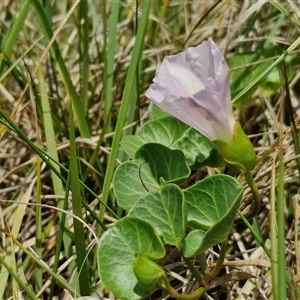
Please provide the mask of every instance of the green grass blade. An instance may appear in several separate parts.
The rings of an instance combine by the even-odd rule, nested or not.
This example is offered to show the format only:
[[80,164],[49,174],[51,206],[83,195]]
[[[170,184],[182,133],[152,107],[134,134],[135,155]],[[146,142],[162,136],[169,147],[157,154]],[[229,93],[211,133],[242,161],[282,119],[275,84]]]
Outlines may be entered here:
[[[37,205],[36,208],[36,234],[35,232],[36,240],[35,251],[38,256],[42,258],[42,247],[43,249],[42,240],[42,213],[41,206]],[[42,187],[41,170],[41,159],[38,155],[37,157],[36,170],[37,176],[36,197],[36,202],[37,204],[41,204],[41,191]],[[36,291],[40,290],[43,284],[43,274],[42,270],[39,266],[35,266],[35,289]]]
[[273,289],[273,297],[274,299],[278,299],[278,280],[280,280],[278,270],[278,242],[277,237],[278,229],[277,225],[276,204],[276,170],[275,159],[274,159],[272,167],[271,180],[270,203],[270,229],[271,251],[271,269]]
[[[87,263],[85,259],[87,255],[86,250],[85,236],[84,231],[83,224],[76,219],[74,219],[74,234],[77,262],[79,286],[80,288],[80,294],[84,296],[90,296],[89,279],[89,275]],[[77,155],[75,137],[75,131],[72,110],[70,110],[70,125],[69,123],[70,131],[70,176],[72,196],[72,207],[74,215],[82,219],[82,211],[81,202],[80,185],[78,175],[79,174],[78,169]]]
[[104,1],[103,6],[103,12],[102,17],[103,15],[104,31],[104,51],[103,49],[105,59],[104,62],[104,67],[103,71],[104,77],[104,99],[105,103],[104,110],[104,115],[106,119],[110,114],[110,110],[112,105],[113,99],[113,86],[114,62],[114,58],[116,46],[117,25],[118,21],[119,7],[120,6],[119,1],[113,1],[111,4],[111,15],[109,21],[109,25],[108,40],[106,37],[106,24],[108,23],[106,11],[106,6]]
[[[64,235],[65,228],[69,228],[67,227],[66,218],[66,214],[62,214],[60,228],[57,240],[57,246],[55,252],[55,256],[54,263],[52,268],[55,273],[57,272],[59,265],[60,253],[62,246]],[[68,173],[68,176],[66,186],[66,191],[64,199],[64,203],[62,208],[63,210],[67,210],[68,206],[68,202],[70,183],[70,173]],[[49,299],[52,299],[54,293],[55,285],[55,278],[52,278],[51,284],[50,287]]]
[[[112,144],[111,152],[109,158],[107,170],[104,182],[102,198],[102,202],[106,204],[108,199],[110,188],[111,183],[115,167],[115,163],[121,138],[122,136],[122,131],[126,117],[133,85],[135,78],[139,60],[142,51],[145,33],[147,24],[151,1],[145,1],[142,13],[140,20],[137,34],[135,44],[133,50],[123,94],[122,99],[119,115],[116,126],[114,138]],[[102,205],[100,209],[100,218],[102,221],[104,216],[105,210],[105,206]]]
[[88,109],[88,101],[89,67],[89,52],[88,54],[89,46],[89,31],[88,24],[89,20],[88,13],[88,5],[87,0],[81,0],[79,7],[80,14],[79,21],[80,30],[79,31],[79,43],[80,75],[80,79],[81,85],[80,96],[83,106],[84,114],[86,114]]
[[[46,84],[43,73],[41,68],[39,68],[38,75],[40,85],[41,97],[40,95],[43,116],[43,120],[45,135],[47,146],[47,150],[50,156],[57,162],[59,162],[59,160],[56,145],[56,141],[54,129],[54,125],[52,119],[52,113],[51,108],[47,94]],[[51,177],[55,194],[59,196],[64,196],[64,191],[61,179],[55,174],[53,170],[51,172]],[[68,259],[72,255],[71,240],[68,236],[64,236],[64,245],[66,254]],[[64,205],[62,201],[58,201],[58,206],[60,209]],[[53,166],[58,172],[60,172],[60,168],[57,164]],[[58,213],[60,220],[62,219],[62,214]],[[68,229],[68,225],[66,224],[66,225]]]
[[[22,30],[26,19],[30,10],[31,5],[29,1],[24,1],[22,6],[17,17],[14,22],[4,44],[4,46],[3,51],[6,56],[10,56],[11,53],[15,45],[20,33]],[[0,64],[1,66],[1,61]]]
[[257,230],[253,227],[245,217],[239,209],[238,212],[238,213],[240,217],[250,231],[251,233],[254,237],[257,243],[263,248],[265,252],[268,256],[269,257],[271,257],[271,253],[269,249],[267,247],[263,239],[262,239],[260,234],[258,234]]
[[[69,78],[69,74],[66,66],[62,57],[62,54],[58,45],[56,41],[54,40],[51,48],[50,49],[51,53],[57,64],[59,72],[64,84],[66,90],[69,94],[69,96],[72,100],[74,111],[78,124],[82,137],[90,137],[89,127],[85,118],[83,106],[75,89],[74,85],[70,82]],[[30,0],[35,10],[36,15],[38,18],[42,28],[46,37],[49,42],[53,39],[53,32],[46,15],[44,9],[41,4],[39,0]],[[73,6],[69,13],[71,13],[79,3],[78,0]]]
[[50,1],[43,1],[43,5],[45,13],[48,19],[49,23],[52,27],[52,16],[51,5]]
[[[284,174],[283,151],[283,145],[282,140],[279,143],[279,155],[278,178],[278,187],[277,208],[278,230],[278,290],[278,299],[287,299],[287,290],[286,262],[285,239],[285,208],[284,185]],[[282,139],[283,136],[282,131],[279,135],[279,139]]]

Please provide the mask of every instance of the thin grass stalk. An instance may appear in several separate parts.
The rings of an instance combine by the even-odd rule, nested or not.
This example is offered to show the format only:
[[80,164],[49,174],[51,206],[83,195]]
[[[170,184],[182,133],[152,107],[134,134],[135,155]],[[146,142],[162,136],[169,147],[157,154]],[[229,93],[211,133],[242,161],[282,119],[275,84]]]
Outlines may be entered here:
[[[35,251],[37,256],[42,257],[42,247],[43,249],[42,242],[42,210],[40,205],[37,205],[36,210],[36,221],[35,223],[36,227],[35,234],[36,240]],[[33,90],[34,82],[32,82],[31,74],[30,73],[26,74],[30,77],[28,81],[31,82],[30,88],[30,92],[31,104],[34,118],[36,134],[37,138],[37,146],[39,147],[41,144],[41,136],[40,129],[38,121],[36,103],[33,94]],[[35,196],[37,204],[41,204],[42,181],[41,176],[41,159],[37,154],[36,161],[36,194]],[[39,266],[35,266],[34,272],[35,278],[35,291],[39,291],[43,284],[43,271]],[[26,72],[30,72],[28,68]]]
[[[55,256],[53,265],[52,269],[55,274],[58,270],[60,258],[60,254],[62,246],[64,235],[65,228],[67,228],[66,218],[66,214],[62,214],[60,222],[60,227],[57,239],[57,245],[55,251]],[[66,191],[65,195],[62,209],[67,211],[68,207],[68,201],[70,185],[70,173],[68,173],[68,176],[66,186]],[[52,299],[54,294],[56,281],[53,277],[51,283],[50,288],[49,299]]]
[[[277,207],[277,212],[278,234],[278,293],[278,299],[286,299],[287,295],[287,286],[286,265],[286,261],[285,238],[285,215],[284,192],[284,174],[283,151],[283,138],[282,129],[280,125],[279,134],[279,144],[278,151],[279,163],[278,170]],[[283,112],[283,107],[281,107]]]
[[[59,162],[58,154],[56,146],[56,141],[53,121],[52,118],[52,113],[47,91],[46,84],[43,74],[42,70],[43,69],[39,68],[38,74],[40,90],[41,94],[40,99],[41,97],[41,102],[45,135],[46,140],[47,150],[50,156],[57,162]],[[64,190],[61,179],[55,174],[53,170],[51,170],[51,177],[53,185],[55,195],[62,196],[64,195]],[[72,255],[71,240],[68,236],[64,236],[64,244],[66,256],[68,259]],[[60,172],[60,168],[57,164],[53,165],[57,172]],[[57,204],[59,208],[62,208],[64,204],[59,200]],[[58,216],[61,222],[62,214],[58,212]],[[67,228],[69,228],[68,224],[65,224]]]
[[[104,119],[109,118],[110,118],[110,110],[112,106],[113,97],[112,90],[112,89],[108,89],[110,82],[110,87],[112,88],[112,80],[109,79],[113,78],[113,71],[109,74],[108,67],[109,59],[107,56],[108,49],[107,45],[108,41],[107,30],[108,21],[108,17],[106,11],[107,0],[104,0],[102,4],[102,12],[101,10],[102,15],[103,37],[103,47],[102,51],[103,63],[102,74],[103,72],[103,79],[104,101]],[[110,126],[110,124],[108,128],[112,127]],[[112,59],[113,59],[114,62],[114,56]]]
[[[140,75],[139,68],[141,64],[141,59],[139,59],[136,75],[132,90],[131,96],[131,100],[128,107],[127,114],[124,126],[134,123],[137,118],[139,121],[139,116],[137,112],[138,110],[139,112],[138,106],[139,108],[139,89]],[[136,126],[132,127],[131,125],[131,127],[123,131],[123,136],[128,135],[134,134],[133,130],[137,127]],[[127,155],[124,151],[119,151],[118,158],[121,162],[122,161],[126,160],[128,156]],[[118,211],[118,215],[122,215],[123,211],[119,206]]]
[[[299,235],[298,229],[299,227],[299,220],[300,214],[299,199],[300,201],[299,194],[299,190],[297,194],[293,196],[294,219],[294,228],[295,236],[294,234],[295,251],[296,269],[295,273],[296,273],[298,277],[300,273],[300,260],[299,258],[300,254]],[[300,291],[299,287],[294,283],[296,282],[292,282],[293,285],[295,290],[295,299],[300,299]]]
[[[42,210],[40,205],[36,205],[36,220],[35,224],[36,226],[36,230],[35,234],[36,240],[35,251],[39,257],[42,257],[42,251],[43,247],[42,242]],[[37,157],[36,164],[36,173],[37,178],[36,193],[36,202],[37,204],[41,204],[41,188],[42,184],[41,173],[41,159],[38,155]],[[35,277],[35,290],[38,291],[42,287],[43,283],[43,274],[42,270],[39,266],[35,266],[35,271],[34,269]]]
[[88,108],[88,87],[89,81],[88,83],[89,77],[89,52],[88,54],[89,46],[89,36],[88,23],[89,19],[88,14],[88,7],[87,0],[80,0],[79,11],[79,48],[80,70],[80,87],[81,85],[80,94],[80,99],[82,102],[84,113],[86,115]]
[[[99,150],[102,143],[103,142],[107,127],[108,127],[109,121],[110,119],[108,115],[105,119],[104,124],[102,128],[101,133],[98,140],[92,155],[89,161],[89,165],[94,165],[98,157]],[[84,183],[89,175],[91,169],[87,168],[84,173],[82,177],[82,180]],[[104,172],[102,168],[100,171],[101,176],[105,177],[104,176]],[[102,179],[100,182],[100,183],[102,182],[103,183]]]
[[[5,56],[9,57],[13,49],[16,44],[17,39],[19,38],[20,33],[22,30],[26,19],[30,10],[31,5],[29,1],[24,1],[21,8],[18,13],[17,17],[14,20],[10,31],[8,31],[8,34],[4,43],[3,52]],[[1,61],[0,59],[0,67],[1,65],[2,59]]]
[[43,1],[43,7],[46,15],[48,19],[49,23],[51,26],[51,28],[53,24],[52,23],[52,12],[51,5],[50,1]]
[[[101,133],[94,151],[89,162],[90,165],[94,165],[95,162],[99,161],[98,157],[99,149],[103,141],[104,136],[106,132],[111,130],[110,119],[113,102],[113,89],[114,59],[116,44],[117,25],[118,21],[119,5],[119,1],[115,1],[111,3],[111,16],[109,20],[110,28],[109,26],[108,46],[107,43],[107,34],[106,36],[107,29],[106,25],[108,21],[106,11],[106,2],[104,1],[102,5],[103,7],[102,15],[103,23],[103,55],[104,59],[103,70],[104,97],[104,124]],[[86,169],[85,173],[83,175],[82,180],[84,183],[90,171],[91,170]],[[101,164],[97,163],[100,173],[104,176],[104,172],[103,168]],[[102,186],[103,182],[102,178],[99,178],[100,185]]]
[[[53,55],[49,55],[49,60],[46,60],[47,66],[47,68],[51,68],[52,70],[51,76],[47,78],[49,90],[47,94],[49,94],[54,98],[55,98],[55,94],[58,100],[60,98],[58,94],[59,86],[55,59],[51,56]],[[54,124],[53,128],[56,128],[57,133],[58,132],[63,133],[63,135],[67,137],[69,136],[68,129],[68,121],[67,114],[62,113],[61,115],[61,119],[59,120],[55,113],[52,117]],[[43,1],[43,6],[50,25],[52,27],[53,27],[52,16],[52,10],[50,1]],[[63,105],[63,101],[58,101],[56,104],[61,111],[64,111]],[[62,14],[63,16],[64,9],[60,8],[59,8]],[[56,109],[58,108],[53,108]]]
[[261,236],[253,227],[245,217],[239,209],[238,212],[238,213],[240,217],[247,227],[251,233],[254,237],[257,243],[263,248],[265,252],[268,256],[269,257],[271,257],[271,253],[269,249],[267,247],[264,241],[261,237]]
[[[148,18],[151,2],[152,1],[145,1],[144,4],[142,14],[140,19],[139,26],[136,38],[136,41],[134,46],[130,63],[126,80],[123,94],[119,113],[119,117],[117,121],[114,138],[113,139],[111,151],[108,162],[108,165],[104,181],[102,197],[102,201],[105,205],[107,203],[110,190],[110,186],[115,168],[115,163],[117,156],[119,148],[120,141],[122,136],[122,132],[125,121],[130,100],[131,93],[135,78],[140,55],[141,55]],[[105,206],[102,205],[100,208],[100,220],[103,220],[105,211]]]
[[[83,110],[83,114],[88,120],[89,98],[88,92],[89,90],[89,77],[90,73],[89,68],[89,32],[89,21],[88,0],[81,0],[79,7],[79,31],[78,29],[79,35],[79,46],[80,74],[80,99]],[[103,174],[103,167],[101,162],[98,156],[96,156],[95,163],[98,170]],[[102,182],[102,178],[99,178],[99,181]]]
[[271,269],[272,279],[273,293],[273,297],[274,299],[278,299],[278,293],[279,295],[278,286],[278,281],[280,280],[278,270],[278,247],[277,234],[278,230],[277,225],[276,202],[276,167],[275,163],[276,159],[274,156],[272,167],[271,180],[270,203],[270,229],[271,251]]
[[[107,1],[103,1],[103,9],[102,11],[103,25],[104,47],[103,45],[104,66],[103,70],[104,78],[103,77],[104,85],[104,114],[105,118],[110,118],[110,111],[112,106],[113,100],[113,85],[114,75],[113,77],[114,71],[114,58],[116,47],[116,41],[117,29],[119,10],[119,0],[111,2],[111,12],[109,20],[107,19],[106,6]],[[107,35],[107,28],[108,20],[110,25],[108,32],[108,38]],[[111,129],[109,125],[108,127],[109,131]]]
[[[78,124],[79,129],[82,136],[88,138],[90,137],[90,133],[88,124],[84,114],[83,106],[75,89],[74,85],[70,82],[68,70],[66,66],[62,57],[62,54],[58,45],[56,41],[54,40],[52,45],[50,49],[51,53],[57,64],[59,72],[66,90],[69,94],[69,96],[72,100],[74,111]],[[53,33],[51,25],[50,25],[44,9],[41,4],[39,0],[29,0],[34,8],[36,16],[38,17],[41,26],[48,41],[51,41],[53,37]],[[81,1],[76,1],[71,8],[75,8]]]
[[[299,134],[296,124],[295,118],[295,114],[293,108],[290,92],[289,83],[286,64],[284,60],[283,62],[283,74],[285,86],[285,94],[286,92],[285,101],[285,107],[286,107],[289,118],[294,147],[295,153],[296,155],[300,155]],[[298,176],[300,180],[300,159],[299,156],[296,160],[298,171]]]
[[[90,296],[89,275],[87,263],[85,259],[87,255],[86,248],[85,236],[84,231],[83,224],[76,219],[73,219],[74,225],[74,239],[76,251],[78,273],[78,278],[80,290],[80,294],[83,296]],[[72,109],[70,111],[69,123],[70,133],[70,174],[71,187],[72,195],[72,204],[73,214],[82,219],[82,212],[80,186],[78,174],[78,166],[76,145],[75,138],[75,130]],[[72,107],[72,103],[70,103],[70,107]]]
[[[49,154],[55,161],[59,162],[58,152],[57,152],[54,126],[52,118],[52,112],[49,100],[46,84],[43,73],[40,66],[38,70],[39,85],[41,94],[40,94],[42,113],[46,142],[46,147]],[[51,177],[53,185],[54,193],[59,196],[64,196],[64,190],[62,182],[58,176],[51,169]],[[71,238],[67,235],[63,235],[64,248],[64,252],[67,259],[73,255]],[[69,227],[68,223],[65,223],[65,215],[58,211],[56,214],[60,221],[60,226],[65,226],[69,231]],[[62,200],[58,200],[57,205],[60,209],[64,207],[64,203]],[[56,163],[52,167],[56,168],[57,172],[60,172],[60,168]],[[69,264],[68,271],[71,272],[74,264]],[[61,245],[57,245],[56,252],[60,252],[61,248]]]
[[[252,221],[253,227],[253,228],[256,232],[257,234],[260,238],[260,240],[264,240],[260,224],[258,218],[258,216],[255,216]],[[259,244],[258,242],[257,244]]]
[[[48,94],[52,97],[58,99],[60,99],[59,93],[60,85],[58,81],[59,74],[57,74],[56,65],[56,63],[52,56],[49,57],[49,62],[47,61],[49,67],[52,71],[52,75],[48,79],[47,77],[48,87]],[[68,118],[68,114],[66,113],[62,113],[60,119],[56,114],[52,114],[52,117],[54,125],[55,131],[60,133],[64,136],[68,138],[69,137]],[[61,101],[57,101],[52,107],[52,111],[65,111],[64,103]]]
[[[20,291],[20,287],[18,283],[18,281],[13,278],[12,289],[14,290],[12,291],[14,299],[18,299],[19,291]],[[18,273],[18,269],[15,255],[13,256],[12,257],[12,262],[11,267],[13,271],[17,274]],[[10,241],[11,243],[12,253],[14,253],[16,254],[15,248],[13,243],[11,239]]]

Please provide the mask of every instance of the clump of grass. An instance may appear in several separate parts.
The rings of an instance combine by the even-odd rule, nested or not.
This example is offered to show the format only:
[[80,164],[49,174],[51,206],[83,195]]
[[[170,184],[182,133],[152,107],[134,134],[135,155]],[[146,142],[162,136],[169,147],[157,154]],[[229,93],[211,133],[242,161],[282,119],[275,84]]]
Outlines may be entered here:
[[[298,211],[299,160],[298,129],[299,68],[298,47],[299,10],[292,2],[232,1],[183,1],[124,2],[114,1],[13,1],[0,3],[0,102],[0,201],[1,242],[0,299],[42,298],[65,299],[70,295],[74,298],[81,296],[104,296],[114,299],[104,288],[98,276],[95,245],[102,232],[126,212],[118,208],[111,187],[112,176],[116,166],[127,158],[120,146],[121,136],[135,133],[139,126],[149,119],[149,103],[143,94],[150,84],[158,65],[165,55],[175,54],[189,46],[196,45],[211,36],[229,58],[233,60],[232,73],[245,69],[254,77],[238,78],[232,91],[237,114],[255,147],[259,162],[253,174],[264,203],[257,218],[248,227],[238,222],[233,229],[228,254],[221,275],[212,285],[206,295],[208,299],[286,299],[297,299],[299,294]],[[183,262],[179,262],[175,252],[170,249],[163,265],[170,273],[170,281],[173,286],[187,293],[193,291],[195,283],[187,273]],[[194,173],[191,183],[217,171],[211,169],[202,169]],[[240,210],[246,210],[251,200],[250,190],[246,187]],[[165,299],[167,295],[155,290],[147,299]],[[208,255],[214,262],[220,252],[216,246]],[[249,59],[250,52],[257,55],[255,62]],[[262,81],[265,70],[270,71],[269,76]],[[271,258],[267,255],[263,248],[271,249]],[[287,69],[281,68],[283,59]]]

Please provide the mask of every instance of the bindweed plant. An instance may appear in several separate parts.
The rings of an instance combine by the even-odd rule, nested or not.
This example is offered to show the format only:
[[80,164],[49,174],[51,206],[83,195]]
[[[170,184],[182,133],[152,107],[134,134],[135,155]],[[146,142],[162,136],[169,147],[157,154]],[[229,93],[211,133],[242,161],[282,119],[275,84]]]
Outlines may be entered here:
[[[260,204],[259,194],[250,173],[256,164],[256,157],[252,145],[233,115],[230,96],[229,69],[221,52],[210,38],[201,44],[177,55],[166,57],[163,62],[153,83],[146,93],[147,97],[168,114],[163,114],[153,107],[152,120],[144,124],[136,135],[124,136],[122,143],[124,150],[131,159],[118,167],[114,175],[113,186],[118,205],[128,211],[127,215],[101,236],[98,251],[98,261],[100,277],[105,286],[111,290],[116,297],[129,300],[140,299],[156,287],[165,290],[175,299],[197,299],[203,295],[219,272],[225,258],[228,236],[235,220],[244,189],[238,181],[228,175],[220,174],[209,176],[186,189],[181,186],[189,180],[192,171],[204,166],[208,166],[220,169],[226,165],[232,169],[243,173],[253,192],[254,198],[252,210],[248,217],[253,217],[258,211]],[[181,294],[172,287],[159,261],[165,257],[167,245],[177,248],[199,287],[189,294]],[[213,269],[206,265],[204,255],[205,251],[218,244],[222,244],[219,258]],[[192,258],[200,256],[201,270],[193,264]]]
[[[1,212],[0,299],[103,299],[212,299],[300,299],[299,198],[300,147],[299,142],[300,92],[299,69],[299,9],[290,1],[67,1],[29,0],[25,1],[0,1],[0,102],[0,196]],[[209,36],[215,40],[226,55],[226,62],[221,52]],[[250,143],[243,131],[252,138]]]

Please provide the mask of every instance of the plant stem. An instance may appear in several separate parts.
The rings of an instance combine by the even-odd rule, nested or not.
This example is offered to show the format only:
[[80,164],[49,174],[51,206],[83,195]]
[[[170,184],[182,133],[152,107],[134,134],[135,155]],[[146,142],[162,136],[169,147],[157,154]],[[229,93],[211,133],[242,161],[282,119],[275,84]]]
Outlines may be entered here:
[[207,285],[203,278],[199,272],[189,258],[185,258],[182,254],[182,256],[187,265],[189,269],[192,273],[197,281],[200,285],[206,287]]
[[202,270],[203,270],[204,274],[203,279],[205,282],[209,282],[210,274],[206,259],[206,257],[204,252],[201,252],[198,256],[200,265]]
[[162,276],[163,282],[161,285],[161,287],[169,293],[171,297],[175,298],[178,300],[194,300],[198,299],[203,295],[206,290],[203,286],[190,294],[186,295],[183,295],[177,292],[170,284],[166,275],[167,274],[163,274]]
[[246,217],[247,219],[251,219],[252,218],[256,215],[258,214],[261,205],[261,201],[258,189],[256,184],[250,172],[248,170],[244,175],[247,182],[253,194],[252,210],[251,211]]
[[210,281],[216,277],[221,269],[223,265],[223,261],[224,262],[227,250],[227,239],[225,239],[221,244],[221,249],[219,257],[217,262],[214,268],[210,273]]

